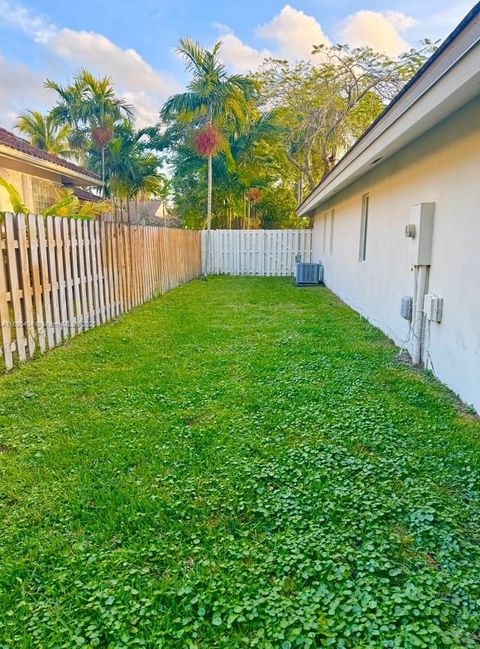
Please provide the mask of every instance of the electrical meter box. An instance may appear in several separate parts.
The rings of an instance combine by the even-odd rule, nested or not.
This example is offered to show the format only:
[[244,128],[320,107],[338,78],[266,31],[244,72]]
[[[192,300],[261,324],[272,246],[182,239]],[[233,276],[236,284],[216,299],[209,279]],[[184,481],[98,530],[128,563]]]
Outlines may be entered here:
[[412,320],[413,304],[413,298],[410,296],[403,296],[401,302],[401,317],[407,320]]
[[433,294],[426,294],[424,300],[424,311],[426,319],[430,321],[440,323],[442,319],[443,309],[443,298],[440,297]]
[[405,228],[405,235],[409,240],[409,253],[410,263],[412,266],[431,265],[434,216],[435,203],[430,202],[416,204],[412,206],[410,221]]

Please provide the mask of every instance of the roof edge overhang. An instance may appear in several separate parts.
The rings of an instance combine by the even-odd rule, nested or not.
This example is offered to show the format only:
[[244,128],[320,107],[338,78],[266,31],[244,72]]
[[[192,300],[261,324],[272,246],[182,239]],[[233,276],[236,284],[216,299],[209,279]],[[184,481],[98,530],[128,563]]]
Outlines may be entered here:
[[93,186],[102,187],[101,180],[88,174],[74,170],[69,167],[41,158],[36,157],[0,143],[0,154],[13,159],[19,160],[37,168],[50,170],[59,174],[77,181],[78,185],[85,186]]
[[373,169],[379,163],[384,161],[480,94],[480,2],[412,80],[399,94],[331,171],[299,206],[297,212],[301,216],[310,214],[337,193]]

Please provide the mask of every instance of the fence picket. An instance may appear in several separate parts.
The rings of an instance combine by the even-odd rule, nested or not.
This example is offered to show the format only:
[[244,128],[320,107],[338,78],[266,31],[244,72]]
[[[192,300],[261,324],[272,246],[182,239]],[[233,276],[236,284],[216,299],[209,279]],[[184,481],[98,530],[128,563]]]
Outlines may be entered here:
[[99,230],[101,250],[103,275],[105,306],[105,315],[106,321],[110,321],[113,317],[112,313],[113,307],[113,298],[110,293],[111,285],[110,287],[111,269],[109,264],[108,241],[106,234],[107,223],[103,222],[99,224]]
[[36,216],[37,223],[39,246],[39,253],[41,273],[43,306],[45,314],[45,325],[47,342],[50,349],[55,346],[55,334],[53,322],[52,307],[52,284],[47,249],[47,241],[45,229],[45,219],[41,216]]
[[87,291],[87,273],[85,259],[84,221],[77,220],[75,224],[77,243],[78,269],[79,276],[80,298],[81,298],[77,310],[81,324],[78,326],[85,330],[90,328],[89,320],[90,316],[89,311],[89,305]]
[[43,300],[43,295],[41,273],[39,249],[39,240],[37,228],[37,220],[35,214],[28,214],[28,223],[30,247],[31,275],[34,307],[35,311],[35,326],[38,339],[39,349],[43,354],[46,350],[46,339]]
[[121,266],[122,262],[119,233],[117,224],[111,224],[112,240],[113,245],[112,246],[113,268],[115,283],[114,281],[116,300],[116,316],[118,316],[124,311],[123,306],[123,290],[122,271]]
[[56,266],[57,274],[58,296],[60,319],[59,321],[64,339],[70,335],[70,330],[68,324],[68,316],[66,296],[66,287],[63,251],[64,246],[62,228],[62,221],[61,217],[53,217],[56,252]]
[[10,285],[10,293],[13,310],[13,316],[16,345],[16,350],[20,361],[26,361],[26,353],[27,343],[25,335],[21,302],[22,293],[18,273],[17,255],[16,251],[18,246],[18,243],[15,237],[14,222],[14,215],[6,212],[5,217],[6,245]]
[[31,283],[31,274],[29,258],[30,245],[27,239],[27,235],[25,217],[22,213],[17,215],[17,233],[19,253],[19,267],[21,279],[22,291],[23,310],[27,341],[27,345],[29,357],[33,356],[35,349],[35,336],[34,338],[35,327],[33,307],[33,291]]
[[80,334],[83,330],[83,319],[81,293],[81,281],[79,272],[78,243],[76,220],[70,218],[67,222],[69,231],[71,258],[72,287],[73,291],[74,322],[76,331]]
[[61,219],[61,230],[63,241],[63,253],[64,269],[65,285],[66,303],[68,326],[68,332],[71,337],[76,333],[75,321],[75,314],[73,292],[74,287],[73,284],[72,271],[71,244],[69,223],[67,219]]
[[4,365],[6,370],[11,370],[14,364],[12,349],[12,330],[8,299],[9,295],[7,289],[7,277],[6,268],[4,260],[4,250],[6,247],[3,224],[0,221],[0,309],[1,331],[1,337],[2,341]]
[[105,305],[104,274],[103,263],[101,252],[101,246],[99,226],[98,221],[94,222],[92,221],[95,243],[95,247],[97,268],[98,286],[99,308],[100,319],[103,324],[106,320]]
[[91,261],[90,234],[87,220],[83,221],[82,225],[83,227],[83,245],[84,251],[85,273],[86,280],[88,313],[87,328],[92,328],[98,324],[95,318],[93,290],[93,279]]
[[96,248],[96,239],[94,225],[93,221],[88,221],[87,223],[89,234],[90,258],[92,283],[93,287],[93,303],[95,323],[97,325],[102,322],[101,317],[99,283],[99,279],[97,259]]

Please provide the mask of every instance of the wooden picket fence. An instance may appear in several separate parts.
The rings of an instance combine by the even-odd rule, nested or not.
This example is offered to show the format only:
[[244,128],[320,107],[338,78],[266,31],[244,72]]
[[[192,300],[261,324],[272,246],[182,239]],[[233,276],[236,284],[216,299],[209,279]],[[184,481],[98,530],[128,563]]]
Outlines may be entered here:
[[303,262],[312,262],[312,229],[286,229],[284,230],[220,230],[202,231],[202,269],[210,274],[216,274],[262,276],[293,276],[295,269],[295,259],[299,254]]
[[151,298],[201,274],[201,245],[199,232],[146,226],[128,226],[120,224],[56,217],[28,216],[6,213],[0,220],[0,349],[4,369],[9,370],[18,362],[25,362],[38,351],[44,352],[61,344],[76,334],[114,319]]

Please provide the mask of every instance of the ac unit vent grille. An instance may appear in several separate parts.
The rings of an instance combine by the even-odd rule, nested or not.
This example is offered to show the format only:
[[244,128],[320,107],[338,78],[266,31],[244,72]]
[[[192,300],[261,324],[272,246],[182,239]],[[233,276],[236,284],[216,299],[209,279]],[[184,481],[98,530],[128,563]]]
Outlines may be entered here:
[[310,285],[317,285],[323,282],[323,266],[319,263],[304,263],[300,262],[296,264],[296,269],[295,282],[297,286]]

